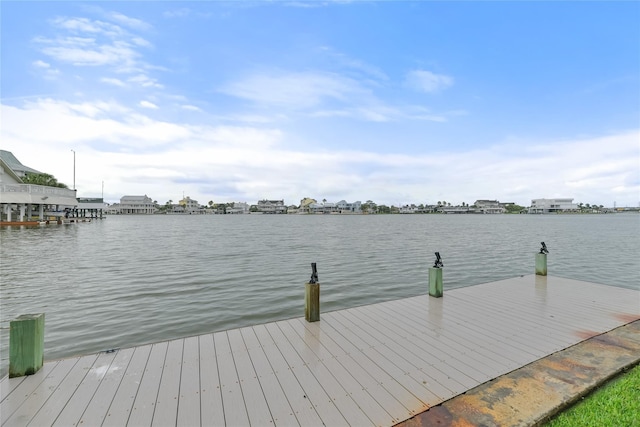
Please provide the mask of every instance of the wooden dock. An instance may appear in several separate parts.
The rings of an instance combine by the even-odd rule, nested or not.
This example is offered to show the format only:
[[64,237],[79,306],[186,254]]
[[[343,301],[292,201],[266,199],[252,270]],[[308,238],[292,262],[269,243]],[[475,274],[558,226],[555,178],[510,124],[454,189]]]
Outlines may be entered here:
[[126,426],[223,426],[314,425],[391,426],[481,384],[593,336],[640,319],[640,291],[553,277],[532,275],[446,291],[443,298],[420,296],[321,314],[320,322],[309,323],[299,318],[102,353],[47,362],[35,375],[0,380],[0,413],[2,426]]

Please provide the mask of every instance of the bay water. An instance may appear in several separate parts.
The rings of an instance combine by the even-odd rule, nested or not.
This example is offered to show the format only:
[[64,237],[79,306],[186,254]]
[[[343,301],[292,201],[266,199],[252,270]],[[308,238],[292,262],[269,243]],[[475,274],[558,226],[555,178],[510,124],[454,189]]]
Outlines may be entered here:
[[35,227],[8,227],[0,228],[0,375],[8,371],[9,321],[22,314],[45,313],[45,360],[131,346],[296,317],[304,317],[304,284],[311,278],[311,263],[316,261],[321,285],[321,312],[424,294],[428,292],[428,270],[439,251],[444,263],[444,290],[462,287],[534,273],[534,256],[543,240],[549,249],[548,274],[615,286],[640,289],[640,216],[637,212],[598,215],[184,215],[112,216],[88,223]]

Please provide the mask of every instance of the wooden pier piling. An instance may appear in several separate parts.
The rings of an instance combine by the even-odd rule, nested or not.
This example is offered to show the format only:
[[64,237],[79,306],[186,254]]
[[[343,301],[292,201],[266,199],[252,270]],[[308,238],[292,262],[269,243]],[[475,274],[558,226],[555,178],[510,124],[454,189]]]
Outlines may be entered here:
[[315,322],[320,320],[320,304],[319,300],[320,292],[320,283],[305,283],[305,317],[306,321],[311,322]]
[[436,267],[430,267],[429,270],[429,295],[438,298],[443,296],[443,275],[442,268]]
[[44,313],[22,315],[10,322],[10,358],[9,377],[11,378],[34,374],[43,366],[44,356]]
[[543,276],[547,276],[547,254],[545,253],[536,253],[535,262],[535,274],[538,275]]

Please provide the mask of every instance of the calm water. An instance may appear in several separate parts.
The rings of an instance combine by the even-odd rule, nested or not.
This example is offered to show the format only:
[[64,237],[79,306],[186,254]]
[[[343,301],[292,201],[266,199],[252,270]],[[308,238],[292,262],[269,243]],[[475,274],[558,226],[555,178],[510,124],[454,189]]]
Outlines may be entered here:
[[327,311],[427,293],[427,271],[439,250],[444,261],[444,290],[534,273],[534,254],[544,240],[550,250],[548,262],[549,274],[640,290],[640,215],[631,213],[603,215],[477,215],[399,215],[359,216],[311,215],[111,216],[104,220],[78,225],[0,229],[1,373],[8,370],[8,322],[20,314],[46,312],[45,359],[49,359],[135,345],[304,315],[304,284],[311,276],[310,262],[317,262],[321,287],[321,311]]

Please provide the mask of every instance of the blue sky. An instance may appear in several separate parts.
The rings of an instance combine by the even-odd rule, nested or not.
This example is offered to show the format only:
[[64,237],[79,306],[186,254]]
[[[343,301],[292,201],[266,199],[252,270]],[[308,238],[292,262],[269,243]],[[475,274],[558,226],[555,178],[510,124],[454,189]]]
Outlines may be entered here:
[[48,173],[72,187],[74,149],[76,158],[76,186],[80,197],[100,197],[103,185],[105,201],[114,202],[124,195],[146,194],[161,203],[188,195],[201,203],[285,199],[285,204],[298,204],[302,197],[393,204],[449,202],[454,204],[492,198],[528,206],[532,198],[573,197],[577,203],[638,206],[640,193],[640,2],[436,2],[291,1],[257,2],[1,2],[1,148],[12,152],[26,165]]

